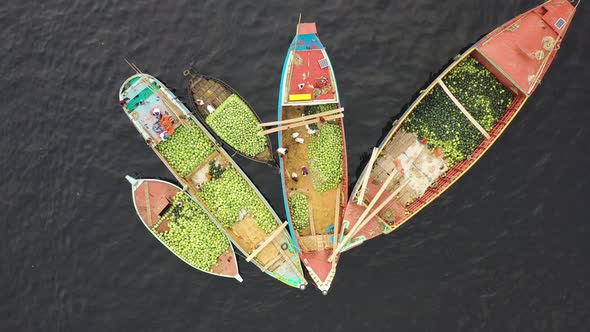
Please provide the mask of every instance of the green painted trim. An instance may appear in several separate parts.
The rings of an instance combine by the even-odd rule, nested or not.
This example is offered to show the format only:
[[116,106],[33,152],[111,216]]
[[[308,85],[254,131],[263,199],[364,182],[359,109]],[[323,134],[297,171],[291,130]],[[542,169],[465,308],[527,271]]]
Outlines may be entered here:
[[386,224],[382,224],[384,225],[384,228],[382,232],[384,234],[388,234],[394,230],[395,229]]
[[354,240],[349,241],[340,251],[341,252],[345,251],[354,247],[358,246],[364,242],[366,241],[366,237],[362,235],[361,236],[355,237]]
[[509,81],[523,93],[527,95],[528,97],[528,95],[512,78],[500,67],[493,61],[488,57],[478,48],[476,48],[476,49],[480,55],[484,57],[490,64],[504,75]]
[[[128,113],[132,113],[139,105],[137,105],[140,101],[144,101],[154,94],[154,91],[148,87],[146,87],[136,96],[132,99],[128,101],[126,105],[127,105]],[[152,84],[151,84],[156,90],[160,89],[160,87],[156,82],[152,82]]]

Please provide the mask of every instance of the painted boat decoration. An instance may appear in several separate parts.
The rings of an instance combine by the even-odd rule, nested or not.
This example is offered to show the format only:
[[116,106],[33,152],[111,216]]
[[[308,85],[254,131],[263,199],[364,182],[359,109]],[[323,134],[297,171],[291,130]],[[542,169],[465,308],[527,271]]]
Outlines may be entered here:
[[334,72],[325,49],[318,36],[315,23],[302,23],[297,26],[297,31],[286,57],[282,73],[278,104],[278,121],[262,125],[279,125],[264,132],[279,131],[278,142],[280,148],[288,151],[279,160],[284,202],[291,231],[302,261],[316,286],[326,295],[335,275],[338,258],[328,260],[339,237],[334,235],[340,232],[343,214],[347,201],[348,184],[345,140],[342,113]]
[[191,104],[197,115],[202,121],[214,134],[234,151],[242,156],[251,160],[276,166],[277,163],[273,156],[272,144],[268,136],[260,136],[256,134],[260,131],[260,119],[250,104],[230,86],[220,79],[186,70],[183,74],[188,78],[189,84],[188,88]]
[[239,273],[234,250],[225,234],[218,227],[209,213],[193,198],[176,185],[158,179],[136,179],[126,176],[132,187],[133,202],[137,213],[145,227],[167,248],[185,263],[198,270],[217,276],[235,278],[242,283],[242,279]]
[[397,121],[379,147],[374,149],[370,159],[353,190],[345,214],[345,235],[341,242],[340,252],[347,250],[381,234],[388,234],[407,221],[445,191],[471,168],[499,137],[516,115],[539,84],[553,60],[574,15],[576,6],[567,1],[551,0],[511,20],[488,34],[459,56],[426,88]]
[[136,66],[132,65],[137,73],[126,80],[119,91],[119,99],[124,111],[150,147],[176,178],[202,205],[212,216],[232,242],[244,255],[264,272],[290,286],[304,289],[306,284],[296,250],[286,229],[287,222],[281,223],[279,218],[262,195],[242,170],[231,158],[223,148],[217,145],[215,139],[166,86],[152,76],[141,73]]

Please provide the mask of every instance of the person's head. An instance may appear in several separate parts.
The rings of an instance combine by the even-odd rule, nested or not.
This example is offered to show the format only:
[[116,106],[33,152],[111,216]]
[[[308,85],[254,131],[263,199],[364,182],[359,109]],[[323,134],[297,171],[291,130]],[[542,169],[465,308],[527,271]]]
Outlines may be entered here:
[[159,108],[155,108],[152,112],[152,113],[155,117],[159,117],[161,116],[161,112]]

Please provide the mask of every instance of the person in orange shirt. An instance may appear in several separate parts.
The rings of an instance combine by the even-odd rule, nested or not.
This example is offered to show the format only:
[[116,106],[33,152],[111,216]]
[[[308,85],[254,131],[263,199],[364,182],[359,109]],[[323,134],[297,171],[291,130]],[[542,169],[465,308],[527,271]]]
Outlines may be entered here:
[[172,135],[175,129],[174,126],[174,118],[167,114],[163,114],[159,122],[160,124],[168,134],[168,135]]

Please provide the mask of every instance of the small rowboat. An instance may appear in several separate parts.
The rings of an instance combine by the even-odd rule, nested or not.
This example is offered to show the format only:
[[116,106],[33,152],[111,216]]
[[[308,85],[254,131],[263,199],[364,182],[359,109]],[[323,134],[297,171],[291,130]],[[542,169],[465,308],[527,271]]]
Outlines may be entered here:
[[[145,227],[167,248],[179,258],[192,267],[201,271],[218,276],[234,278],[242,283],[242,279],[239,274],[235,254],[229,240],[213,221],[211,216],[199,203],[177,186],[167,182],[155,179],[136,179],[126,176],[132,187],[133,202],[137,213]],[[170,230],[185,221],[179,228],[188,228],[186,234],[190,233],[193,244],[181,237],[176,240],[170,236]],[[198,207],[200,213],[194,213],[193,209]],[[173,231],[172,234],[180,234],[182,233]],[[176,200],[179,206],[173,205]],[[194,205],[189,207],[189,203]]]
[[334,72],[325,49],[318,36],[315,23],[300,23],[297,27],[297,31],[286,57],[282,73],[278,104],[278,121],[262,125],[279,125],[265,132],[279,131],[278,142],[280,147],[289,150],[279,161],[284,203],[290,227],[301,259],[318,289],[326,296],[336,272],[337,258],[329,260],[339,236],[333,236],[340,233],[343,212],[347,202],[348,180],[347,174],[346,147],[340,102]]
[[285,228],[287,223],[282,223],[274,211],[263,196],[242,170],[221,146],[217,145],[215,139],[205,128],[164,84],[152,76],[142,73],[134,64],[130,64],[137,73],[126,80],[120,88],[119,99],[125,113],[153,151],[181,184],[208,211],[237,249],[247,256],[246,261],[251,261],[265,273],[292,287],[304,289],[307,283],[304,277],[299,259],[289,234]]
[[186,70],[184,74],[189,80],[188,88],[192,106],[196,114],[209,129],[227,145],[237,153],[246,158],[256,161],[276,166],[276,161],[273,156],[272,146],[268,135],[262,137],[258,135],[260,120],[250,104],[235,90],[225,82],[216,78]]
[[471,168],[501,135],[540,83],[557,53],[577,7],[565,0],[551,0],[516,17],[488,34],[459,56],[427,87],[394,124],[387,136],[373,152],[369,161],[353,190],[345,214],[345,236],[341,243],[340,252],[347,250],[381,234],[387,234],[398,228],[445,191]]

